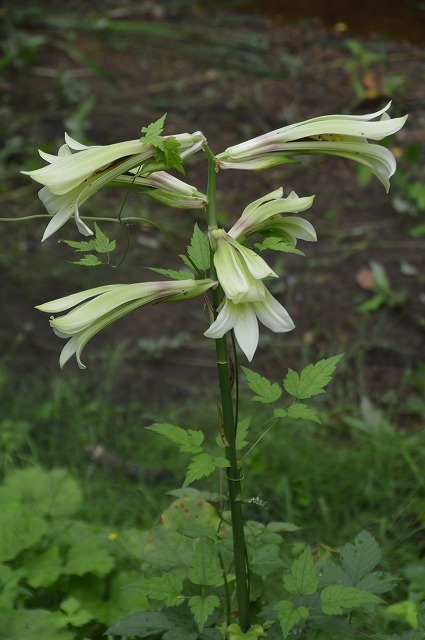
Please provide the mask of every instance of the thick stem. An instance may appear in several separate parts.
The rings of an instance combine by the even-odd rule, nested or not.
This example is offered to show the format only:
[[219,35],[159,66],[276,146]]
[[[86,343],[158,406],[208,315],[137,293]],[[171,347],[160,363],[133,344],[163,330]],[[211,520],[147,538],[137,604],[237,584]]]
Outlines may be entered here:
[[[242,506],[241,479],[237,460],[236,441],[236,429],[230,375],[230,370],[227,353],[227,343],[226,336],[215,340],[216,347],[217,367],[222,410],[223,426],[228,445],[226,449],[226,457],[230,464],[227,470],[227,475],[230,509],[232,518],[233,548],[237,600],[239,615],[239,625],[245,632],[249,627],[249,600],[248,577]],[[217,227],[216,206],[216,164],[215,157],[207,145],[204,150],[208,158],[208,203],[206,212],[209,227]],[[215,314],[223,298],[222,291],[218,287],[213,293],[213,301]],[[211,272],[211,277],[215,278],[215,269],[212,261]]]

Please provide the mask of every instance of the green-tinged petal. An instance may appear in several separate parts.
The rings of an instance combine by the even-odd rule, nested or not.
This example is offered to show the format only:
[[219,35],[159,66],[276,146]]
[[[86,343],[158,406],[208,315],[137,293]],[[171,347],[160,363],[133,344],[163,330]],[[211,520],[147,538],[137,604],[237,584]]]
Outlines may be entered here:
[[268,265],[263,258],[250,249],[242,245],[229,236],[228,241],[231,246],[239,252],[243,259],[250,273],[255,279],[260,280],[269,277],[279,277]]
[[291,318],[285,308],[266,290],[266,298],[264,302],[251,303],[259,320],[268,328],[274,332],[278,333],[291,331],[295,326]]
[[256,303],[250,303],[237,305],[239,306],[238,320],[234,328],[235,336],[238,343],[241,349],[249,361],[251,362],[254,356],[257,346],[258,346],[259,334],[258,324],[255,309],[252,305]]
[[259,226],[257,230],[261,233],[267,232],[270,234],[277,234],[282,233],[285,235],[290,236],[293,242],[299,239],[306,241],[317,241],[317,235],[313,226],[310,222],[303,218],[291,216],[287,216],[276,219],[270,220]]
[[50,323],[55,333],[61,338],[70,338],[62,351],[60,362],[62,367],[72,355],[76,355],[79,366],[83,368],[80,357],[81,352],[88,340],[105,327],[137,308],[151,303],[179,301],[199,296],[218,283],[207,278],[197,281],[192,279],[173,281],[141,283],[130,285],[111,285],[96,288],[61,298],[37,307],[41,310],[50,313],[59,312],[74,307],[69,313],[59,318],[52,318]]
[[35,308],[41,311],[49,313],[59,313],[76,306],[86,300],[99,295],[112,289],[120,287],[124,285],[117,284],[115,285],[107,285],[94,288],[73,294],[36,306]]
[[228,235],[235,239],[260,231],[261,233],[268,225],[268,220],[273,217],[279,220],[285,220],[278,214],[289,212],[296,213],[307,209],[313,204],[314,196],[304,197],[299,197],[293,192],[286,198],[279,197],[271,201],[270,196],[280,193],[280,197],[282,194],[280,189],[252,203],[246,207],[241,216],[229,231]]

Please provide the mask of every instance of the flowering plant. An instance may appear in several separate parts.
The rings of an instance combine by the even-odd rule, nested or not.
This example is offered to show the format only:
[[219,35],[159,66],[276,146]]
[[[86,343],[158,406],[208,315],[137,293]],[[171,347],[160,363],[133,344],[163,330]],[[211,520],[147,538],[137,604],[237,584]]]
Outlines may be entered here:
[[[65,142],[56,156],[39,152],[48,165],[25,173],[42,185],[39,197],[51,217],[42,240],[52,235],[73,216],[81,234],[91,239],[80,242],[66,241],[78,251],[88,252],[79,262],[90,267],[103,262],[96,256],[114,250],[114,245],[95,224],[95,236],[80,214],[80,207],[101,188],[111,186],[136,189],[170,207],[205,209],[206,229],[195,228],[187,253],[182,255],[185,271],[153,269],[170,279],[165,281],[107,285],[69,295],[36,307],[52,315],[49,322],[57,336],[68,339],[59,359],[62,367],[73,355],[82,369],[81,352],[89,340],[107,326],[143,306],[201,297],[210,314],[209,328],[203,329],[204,336],[215,340],[218,381],[220,394],[218,454],[213,455],[203,448],[204,434],[169,424],[154,424],[148,428],[177,444],[182,452],[192,455],[183,487],[218,470],[227,476],[228,493],[218,512],[214,511],[208,531],[195,530],[189,553],[191,565],[173,573],[171,565],[146,590],[152,601],[162,602],[162,623],[146,614],[136,627],[126,620],[107,630],[111,635],[170,638],[174,613],[169,609],[187,603],[196,624],[190,637],[195,640],[276,638],[299,637],[321,637],[328,620],[344,611],[350,613],[346,623],[331,626],[336,632],[325,637],[350,637],[351,613],[366,606],[370,612],[381,600],[377,595],[392,587],[388,582],[375,588],[372,579],[360,586],[368,571],[355,581],[348,570],[342,586],[330,569],[325,582],[321,581],[310,551],[306,549],[283,580],[277,600],[263,610],[265,621],[260,623],[258,611],[261,599],[254,596],[251,585],[252,553],[244,521],[241,463],[261,439],[241,458],[250,422],[239,420],[238,391],[233,388],[231,370],[238,367],[237,343],[248,361],[252,361],[259,343],[258,320],[274,333],[293,331],[294,323],[285,307],[269,292],[268,281],[279,276],[255,249],[301,254],[297,242],[318,240],[312,223],[297,215],[311,207],[315,196],[284,195],[281,186],[247,205],[228,231],[218,226],[216,207],[217,174],[224,169],[261,170],[292,162],[294,157],[307,154],[336,155],[368,166],[388,190],[390,177],[395,171],[395,158],[389,149],[367,142],[393,134],[403,126],[407,117],[389,118],[388,106],[375,113],[362,116],[335,115],[315,118],[270,132],[214,155],[202,132],[165,136],[163,131],[165,116],[143,129],[143,138],[109,145],[87,147],[65,135]],[[315,411],[303,401],[325,391],[341,355],[319,361],[299,374],[289,370],[282,388],[244,366],[248,387],[255,393],[255,400],[272,406],[273,417],[267,431],[283,418],[320,421]],[[167,172],[174,170],[182,172],[185,157],[203,151],[209,164],[206,194]],[[284,392],[291,397],[286,409],[274,406]],[[248,247],[253,235],[262,236],[262,242]],[[216,625],[213,613],[220,610],[223,614]],[[287,523],[280,523],[277,532],[287,531]],[[358,544],[374,545],[367,536]],[[269,574],[264,568],[256,571],[263,577]],[[204,585],[194,595],[195,585]],[[277,558],[274,567],[283,568]],[[232,344],[229,356],[228,334]]]

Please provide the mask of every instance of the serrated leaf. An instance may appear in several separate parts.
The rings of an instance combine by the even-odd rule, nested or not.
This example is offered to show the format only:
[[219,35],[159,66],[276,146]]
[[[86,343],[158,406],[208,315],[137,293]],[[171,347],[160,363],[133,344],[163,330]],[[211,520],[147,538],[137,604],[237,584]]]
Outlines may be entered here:
[[192,561],[192,566],[188,573],[188,577],[191,582],[196,585],[206,585],[217,586],[223,584],[223,571],[220,565],[217,549],[214,543],[206,538],[201,538],[196,542],[195,551]]
[[268,250],[268,249],[288,253],[304,256],[305,255],[301,250],[297,249],[287,242],[283,241],[280,237],[272,236],[270,237],[266,237],[262,243],[255,243],[254,245],[259,251]]
[[202,431],[196,431],[190,429],[186,430],[174,425],[167,423],[156,423],[145,428],[161,435],[162,435],[175,444],[179,445],[179,451],[186,453],[197,453],[202,451],[202,444],[204,439],[204,435]]
[[77,261],[72,261],[71,263],[76,265],[92,267],[97,266],[104,264],[95,255],[91,254],[87,254],[81,259]]
[[345,610],[350,610],[358,608],[368,604],[378,604],[383,602],[381,598],[374,594],[354,587],[342,585],[331,585],[323,589],[320,595],[322,611],[328,615],[339,615],[343,614]]
[[109,253],[116,249],[116,240],[110,240],[100,229],[95,222],[95,237],[92,241],[94,250],[99,253]]
[[324,388],[330,381],[337,364],[342,358],[344,354],[340,354],[326,359],[321,360],[315,364],[311,364],[304,368],[300,375],[293,370],[289,369],[284,381],[284,387],[287,392],[298,399],[306,399],[319,394],[325,393]]
[[321,425],[321,421],[314,411],[308,406],[302,403],[295,403],[287,408],[287,417],[294,419],[300,419],[313,421]]
[[314,564],[313,557],[310,548],[306,547],[302,554],[291,564],[290,574],[285,576],[283,582],[284,586],[290,593],[300,595],[309,595],[316,592],[318,587],[318,574],[316,566]]
[[146,595],[150,598],[154,600],[164,601],[166,606],[178,606],[184,602],[184,598],[181,596],[183,588],[182,580],[172,572],[167,572],[159,576],[152,576],[147,579],[147,584]]
[[218,468],[225,468],[231,465],[226,459],[227,458],[219,457],[215,458],[205,453],[200,453],[194,457],[189,465],[185,480],[183,484],[183,488],[187,487],[191,483],[203,477],[207,477]]
[[165,164],[169,168],[174,168],[185,176],[185,171],[182,163],[182,159],[179,152],[180,144],[176,138],[172,136],[167,136],[169,137],[163,138],[163,146],[161,150],[164,155]]
[[161,135],[163,131],[167,114],[168,113],[164,113],[159,119],[145,127],[141,128],[141,132],[146,134],[145,136],[141,137],[140,142],[147,142],[155,146],[162,141]]
[[251,420],[251,416],[249,416],[238,422],[236,436],[236,450],[241,450],[249,443],[245,439],[247,435],[250,425]]
[[246,377],[249,388],[256,394],[253,398],[253,400],[263,403],[272,403],[279,399],[282,393],[282,391],[277,383],[272,383],[266,378],[255,372],[245,367],[242,367]]
[[195,267],[201,272],[206,272],[210,267],[210,245],[207,237],[199,228],[197,224],[195,224],[194,231],[191,240],[191,242],[187,250],[190,261],[186,255],[180,255],[181,258],[186,265],[191,268]]
[[190,609],[201,632],[208,618],[216,608],[220,607],[220,601],[218,597],[214,595],[209,595],[205,597],[195,595],[190,598],[188,602]]
[[194,279],[194,275],[193,271],[179,270],[157,268],[151,267],[146,267],[150,270],[175,280],[179,280]]
[[279,555],[279,546],[276,544],[263,544],[255,550],[250,561],[251,573],[264,577],[272,573],[277,569],[281,568],[285,564]]
[[382,572],[375,572],[368,574],[358,582],[356,586],[360,589],[371,592],[377,594],[381,593],[385,593],[393,589],[397,585],[398,581],[396,576]]
[[95,244],[95,240],[93,239],[89,241],[73,241],[61,239],[59,242],[67,245],[74,249],[78,252],[90,251],[90,250],[94,249]]
[[380,561],[381,557],[381,552],[378,544],[374,537],[366,531],[363,531],[354,538],[354,544],[345,544],[340,551],[341,565],[351,578],[356,586],[360,580],[373,570]]
[[305,607],[296,607],[290,600],[284,600],[276,603],[274,606],[282,630],[283,636],[286,639],[290,631],[300,622],[308,618],[310,614],[309,609]]

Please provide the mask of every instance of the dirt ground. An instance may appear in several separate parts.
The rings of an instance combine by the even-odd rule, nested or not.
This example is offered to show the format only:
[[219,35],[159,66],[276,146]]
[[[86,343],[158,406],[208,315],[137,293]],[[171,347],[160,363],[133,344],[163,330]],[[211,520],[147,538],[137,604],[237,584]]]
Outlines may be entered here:
[[[217,153],[233,144],[290,123],[329,113],[369,113],[393,99],[392,116],[409,113],[408,125],[390,142],[406,171],[423,177],[422,164],[411,170],[405,159],[408,148],[416,144],[422,157],[425,149],[425,50],[420,44],[384,39],[379,33],[357,38],[358,48],[350,44],[350,22],[327,28],[312,18],[296,24],[199,2],[71,2],[65,10],[62,2],[37,2],[37,9],[20,17],[3,15],[6,51],[17,31],[44,39],[26,61],[20,56],[4,68],[1,82],[4,144],[13,137],[22,142],[3,156],[2,218],[43,213],[34,186],[17,170],[41,165],[35,154],[37,146],[49,151],[56,150],[65,129],[101,145],[139,136],[139,130],[168,111],[166,133],[202,130]],[[264,330],[254,366],[278,380],[288,368],[343,351],[347,352],[344,393],[347,389],[381,402],[404,391],[407,374],[424,364],[424,237],[412,237],[411,229],[421,221],[419,212],[402,212],[394,188],[388,196],[376,179],[360,186],[357,168],[347,161],[329,157],[309,157],[300,165],[292,165],[256,174],[233,170],[219,174],[219,208],[224,222],[230,226],[249,202],[282,185],[287,195],[293,189],[300,195],[317,194],[313,208],[304,215],[316,226],[319,242],[300,245],[307,257],[291,256],[275,263],[281,278],[273,290],[295,320],[296,330],[282,338]],[[54,237],[40,245],[42,222],[20,224],[0,223],[4,251],[0,264],[2,318],[0,332],[1,348],[11,367],[24,373],[53,374],[62,343],[50,333],[46,317],[32,309],[35,304],[81,289],[114,281],[132,282],[151,278],[144,266],[178,267],[172,247],[154,231],[132,226],[129,258],[120,268],[84,270],[69,263],[74,254]],[[95,339],[86,349],[86,361],[97,367],[101,353],[122,338],[128,339],[128,358],[118,384],[149,400],[167,388],[176,400],[185,394],[191,381],[201,387],[213,377],[211,344],[205,345],[200,305],[195,301],[190,305],[161,306],[137,312]],[[386,304],[373,313],[359,313],[356,305],[372,297],[369,268],[372,260],[383,265],[394,293],[404,292],[402,303],[393,307]],[[165,224],[171,220],[173,233],[184,243],[195,223],[204,224],[199,213],[167,211],[136,197],[127,205],[132,214],[156,216]],[[203,191],[207,188],[205,164],[197,158],[187,167],[187,180]],[[114,214],[120,199],[100,194],[85,212]],[[76,238],[73,223],[61,237]]]

